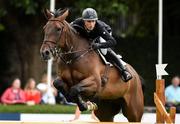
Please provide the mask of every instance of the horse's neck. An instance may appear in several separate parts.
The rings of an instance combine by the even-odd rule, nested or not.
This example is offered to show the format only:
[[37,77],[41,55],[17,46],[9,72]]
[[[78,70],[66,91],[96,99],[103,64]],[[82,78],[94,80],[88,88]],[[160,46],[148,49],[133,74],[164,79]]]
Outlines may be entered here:
[[89,45],[88,41],[80,36],[75,30],[74,28],[73,30],[73,26],[72,28],[68,23],[68,31],[67,33],[68,41],[66,42],[70,42],[67,44],[71,44],[74,50],[81,50],[86,49],[90,46]]

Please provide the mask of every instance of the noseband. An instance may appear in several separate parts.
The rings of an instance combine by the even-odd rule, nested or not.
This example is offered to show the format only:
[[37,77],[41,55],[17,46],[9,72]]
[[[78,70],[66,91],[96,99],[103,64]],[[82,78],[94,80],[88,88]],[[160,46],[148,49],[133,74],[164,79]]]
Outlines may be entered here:
[[[78,50],[72,51],[73,47],[72,45],[69,50],[70,51],[64,52],[60,49],[62,48],[57,47],[57,42],[55,41],[48,40],[44,40],[43,43],[48,45],[49,48],[51,53],[52,53],[53,57],[55,57],[59,58],[67,65],[73,64],[76,60],[77,61],[82,58],[88,53],[93,50],[92,47],[90,47],[87,49],[82,50]],[[59,39],[60,40],[62,36],[62,32],[66,33],[66,31],[64,29],[65,24],[61,21],[57,19],[50,19],[47,21],[57,21],[63,24],[63,26]],[[54,44],[54,46],[52,49],[49,44],[50,43]],[[66,38],[65,36],[65,40],[67,43],[67,37],[65,34]]]

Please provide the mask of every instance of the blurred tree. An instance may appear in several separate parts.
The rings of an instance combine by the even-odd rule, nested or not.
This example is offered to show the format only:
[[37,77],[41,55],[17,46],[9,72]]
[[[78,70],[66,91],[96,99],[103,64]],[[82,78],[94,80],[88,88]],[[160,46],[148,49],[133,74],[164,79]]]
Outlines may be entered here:
[[[42,73],[43,69],[43,64],[40,59],[39,49],[41,44],[42,38],[42,26],[45,21],[45,17],[43,19],[42,8],[48,8],[48,2],[45,0],[38,0],[40,1],[34,0],[35,1],[29,0],[13,0],[5,1],[5,0],[0,2],[1,7],[0,12],[0,18],[1,16],[0,25],[1,37],[4,42],[3,41],[2,47],[3,47],[7,46],[8,48],[3,50],[4,54],[7,54],[4,58],[5,63],[2,63],[4,68],[1,72],[1,78],[2,82],[7,83],[11,83],[12,78],[19,77],[22,79],[22,84],[24,85],[26,81],[29,77],[34,77],[38,79]],[[9,64],[10,65],[6,66],[8,62]],[[10,75],[12,76],[8,77],[6,77]],[[3,74],[5,73],[6,75]],[[8,85],[10,84],[5,84]]]

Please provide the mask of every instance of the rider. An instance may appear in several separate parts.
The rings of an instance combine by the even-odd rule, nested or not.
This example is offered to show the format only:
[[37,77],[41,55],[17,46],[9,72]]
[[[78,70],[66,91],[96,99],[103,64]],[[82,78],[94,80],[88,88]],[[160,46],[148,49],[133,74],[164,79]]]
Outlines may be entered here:
[[[111,35],[111,27],[103,22],[103,21],[98,20],[97,12],[92,8],[85,8],[82,13],[82,17],[77,19],[70,24],[83,36],[87,38],[91,41],[94,41],[96,38],[96,43],[92,42],[92,48],[96,50],[96,49],[103,48],[108,48],[107,51],[107,53],[103,54],[104,56],[110,60],[110,62],[115,63],[115,64],[119,70],[122,76],[122,78],[125,82],[129,81],[132,77],[132,76],[127,70],[125,66],[123,65],[121,60],[111,48],[112,47],[116,45],[116,41]],[[101,42],[98,37],[104,38],[105,42]]]

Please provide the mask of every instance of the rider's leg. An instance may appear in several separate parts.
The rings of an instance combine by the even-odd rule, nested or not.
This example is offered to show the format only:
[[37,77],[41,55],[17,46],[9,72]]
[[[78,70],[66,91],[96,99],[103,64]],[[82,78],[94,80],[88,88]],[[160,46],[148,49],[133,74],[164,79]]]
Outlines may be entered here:
[[111,61],[116,64],[116,65],[120,72],[122,76],[122,80],[126,82],[130,80],[132,77],[132,75],[131,75],[123,64],[121,60],[120,61],[120,57],[119,59],[116,54],[113,50],[109,48],[106,55],[104,56],[110,59],[110,61]]

